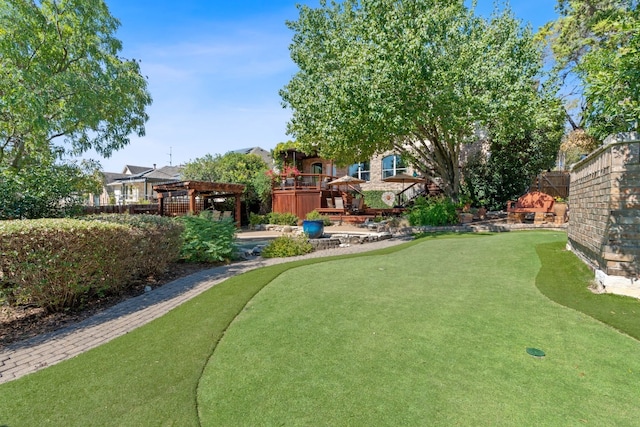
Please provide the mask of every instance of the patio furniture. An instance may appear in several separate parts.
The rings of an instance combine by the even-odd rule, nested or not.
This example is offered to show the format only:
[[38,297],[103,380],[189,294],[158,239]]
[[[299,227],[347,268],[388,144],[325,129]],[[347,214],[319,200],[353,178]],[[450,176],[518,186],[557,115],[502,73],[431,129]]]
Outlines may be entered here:
[[547,214],[552,214],[553,212],[554,198],[548,194],[537,191],[533,191],[525,194],[516,201],[508,201],[507,204],[508,221],[513,223],[522,222],[526,214],[530,213],[534,213],[534,223],[538,224],[545,221]]

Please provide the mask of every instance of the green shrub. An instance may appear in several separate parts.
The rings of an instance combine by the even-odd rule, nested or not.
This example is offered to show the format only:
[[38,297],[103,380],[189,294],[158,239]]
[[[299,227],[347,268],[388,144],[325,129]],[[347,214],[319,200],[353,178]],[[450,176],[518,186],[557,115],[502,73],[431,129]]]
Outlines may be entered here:
[[130,266],[136,277],[143,277],[153,274],[164,272],[169,264],[179,259],[179,249],[182,245],[182,236],[183,226],[172,218],[146,214],[133,215],[125,214],[98,214],[79,218],[86,221],[96,221],[120,224],[129,227],[134,235],[137,255],[135,265]]
[[271,258],[286,257],[302,255],[312,252],[313,248],[311,244],[308,241],[306,237],[301,235],[293,237],[289,236],[281,236],[275,239],[263,248],[261,255],[266,258]]
[[180,250],[180,255],[181,259],[187,262],[219,262],[231,260],[235,252],[235,244],[234,244],[236,228],[233,219],[229,218],[218,220],[213,219],[212,212],[208,211],[204,211],[200,215],[196,216],[191,215],[179,217],[176,220],[183,224],[184,230],[182,234],[183,244]]
[[308,213],[307,212],[306,219],[309,220],[322,220],[324,226],[328,226],[332,225],[332,223],[329,217],[330,216],[320,214],[320,213],[315,210],[312,211]]
[[415,201],[414,205],[409,211],[408,217],[410,225],[415,226],[441,226],[455,224],[459,221],[456,210],[456,205],[449,199],[445,197],[435,197],[431,198],[419,197]]
[[385,203],[384,203],[382,199],[382,194],[386,191],[372,190],[363,191],[366,206],[376,209],[387,209],[390,207]]
[[283,225],[287,225],[294,226],[298,224],[299,218],[295,215],[291,213],[284,213],[272,212],[267,215],[269,224]]
[[145,219],[131,216],[138,225],[127,224],[124,218],[121,223],[106,220],[49,219],[0,221],[0,286],[4,298],[11,303],[30,304],[52,311],[76,308],[92,297],[120,293],[130,285],[135,278],[164,271],[169,262],[177,260],[181,228],[168,219]]
[[268,219],[267,215],[261,215],[251,212],[249,215],[249,224],[252,228],[253,227],[257,225],[266,224],[268,223]]

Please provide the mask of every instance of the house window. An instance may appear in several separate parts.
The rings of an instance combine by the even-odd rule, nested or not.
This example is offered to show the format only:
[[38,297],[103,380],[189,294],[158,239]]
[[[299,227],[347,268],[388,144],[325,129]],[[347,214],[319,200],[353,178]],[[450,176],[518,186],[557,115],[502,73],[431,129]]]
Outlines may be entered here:
[[311,173],[314,174],[322,174],[323,172],[323,167],[322,163],[315,163],[311,164]]
[[348,169],[348,175],[357,178],[367,181],[371,180],[370,179],[370,166],[369,162],[365,162],[361,163],[351,164]]
[[402,159],[399,155],[390,155],[382,159],[382,178],[384,179],[402,173],[406,173],[407,169],[406,165]]

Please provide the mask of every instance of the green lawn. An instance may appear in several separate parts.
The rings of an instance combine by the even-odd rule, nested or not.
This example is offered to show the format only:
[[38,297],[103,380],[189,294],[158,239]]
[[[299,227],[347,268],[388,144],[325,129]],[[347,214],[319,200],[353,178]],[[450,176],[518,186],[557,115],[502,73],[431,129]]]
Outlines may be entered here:
[[[640,380],[640,342],[601,322],[606,322],[631,335],[640,318],[637,300],[592,295],[585,289],[591,276],[573,255],[562,250],[567,235],[551,232],[498,233],[499,235],[428,238],[366,256],[334,257],[329,262],[310,260],[265,268],[232,278],[150,324],[97,349],[27,377],[0,386],[0,425],[17,426],[48,425],[441,425],[637,425],[640,413],[637,403]],[[602,315],[599,321],[567,306],[589,312],[604,301],[622,314]],[[539,360],[525,353],[528,346],[543,349],[547,356]]]

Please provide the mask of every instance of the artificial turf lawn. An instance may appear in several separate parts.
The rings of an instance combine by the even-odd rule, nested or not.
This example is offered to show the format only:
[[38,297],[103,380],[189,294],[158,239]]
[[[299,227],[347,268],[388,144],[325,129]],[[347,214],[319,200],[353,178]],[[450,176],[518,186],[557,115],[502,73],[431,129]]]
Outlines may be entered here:
[[[546,266],[567,238],[561,233],[508,233],[494,236],[425,239],[402,247],[384,250],[382,255],[336,258],[331,262],[311,260],[261,269],[228,280],[150,324],[97,349],[30,376],[0,386],[0,425],[197,425],[200,410],[202,425],[336,424],[340,425],[471,424],[487,425],[550,424],[634,425],[637,420],[638,342],[572,310],[555,305],[537,291],[534,285],[583,280],[579,263],[545,277],[546,267],[538,272],[541,258]],[[548,353],[544,359],[535,359],[525,353],[527,345],[542,348]],[[202,376],[207,360],[237,313],[237,321],[229,328]],[[548,243],[548,250],[536,253],[535,246]],[[269,282],[269,286],[252,299]]]
[[[640,343],[583,314],[551,302],[535,286],[540,264],[535,245],[551,243],[561,247],[566,239],[559,233],[509,233],[473,239],[446,239],[429,242],[381,257],[344,260],[306,266],[285,272],[256,296],[225,333],[204,373],[199,389],[199,408],[203,425],[578,425],[637,425],[640,376]],[[539,360],[525,353],[528,346],[545,350],[546,358]]]

